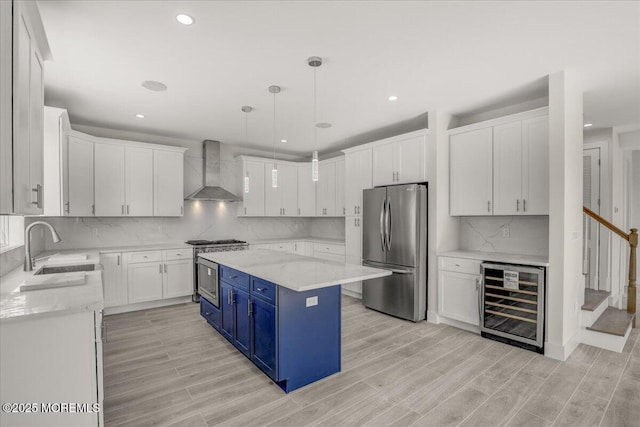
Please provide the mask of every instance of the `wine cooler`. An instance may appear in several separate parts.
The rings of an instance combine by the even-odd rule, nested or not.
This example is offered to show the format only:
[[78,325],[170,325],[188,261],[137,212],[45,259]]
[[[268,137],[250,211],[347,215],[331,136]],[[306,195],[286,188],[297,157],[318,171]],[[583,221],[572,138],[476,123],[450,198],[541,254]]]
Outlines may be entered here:
[[511,344],[540,353],[544,351],[544,329],[545,309],[544,305],[545,283],[545,268],[537,267],[491,263],[482,263],[482,283],[480,297],[480,327],[482,336]]

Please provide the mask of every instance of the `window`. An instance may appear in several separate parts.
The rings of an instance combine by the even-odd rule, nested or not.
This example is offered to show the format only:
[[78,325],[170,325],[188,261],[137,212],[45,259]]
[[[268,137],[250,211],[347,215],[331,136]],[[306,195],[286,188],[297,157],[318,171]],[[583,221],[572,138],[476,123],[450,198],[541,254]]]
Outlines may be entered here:
[[12,216],[0,215],[0,252],[4,252],[13,248],[21,246],[24,244],[24,217],[20,216]]

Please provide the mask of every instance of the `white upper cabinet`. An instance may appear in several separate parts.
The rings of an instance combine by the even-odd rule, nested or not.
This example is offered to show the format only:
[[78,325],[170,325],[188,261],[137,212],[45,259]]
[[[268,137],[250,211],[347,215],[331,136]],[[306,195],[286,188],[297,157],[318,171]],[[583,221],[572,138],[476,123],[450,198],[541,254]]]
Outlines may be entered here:
[[148,148],[132,147],[127,146],[125,150],[125,191],[126,203],[125,212],[127,216],[153,216],[153,184],[154,180],[153,167],[153,150]]
[[277,163],[277,187],[272,187],[272,176],[273,164],[266,164],[265,173],[265,216],[297,216],[297,188],[298,174],[296,166],[283,163]]
[[336,216],[336,199],[335,195],[336,181],[336,162],[320,162],[319,167],[319,178],[316,184],[316,216]]
[[345,207],[346,215],[362,215],[362,204],[363,190],[372,187],[372,172],[373,168],[372,161],[372,149],[368,148],[354,152],[347,151],[345,157]]
[[373,185],[376,186],[391,184],[395,183],[395,166],[393,157],[394,149],[394,143],[387,143],[373,148]]
[[342,216],[346,215],[346,204],[345,195],[346,191],[345,186],[345,160],[343,159],[335,162],[336,184],[335,188],[336,208],[336,216]]
[[94,216],[94,143],[90,140],[72,136],[68,136],[63,144],[62,176],[63,180],[62,189],[62,216]]
[[523,162],[522,199],[522,213],[526,215],[549,215],[549,123],[548,116],[543,116],[522,121]]
[[126,211],[125,200],[125,147],[121,145],[102,143],[95,143],[94,151],[95,159],[95,216],[124,216]]
[[44,107],[44,179],[45,183],[44,194],[44,216],[92,216],[94,208],[94,143],[90,136],[71,131],[66,110],[52,107]]
[[450,214],[453,216],[492,215],[493,172],[492,161],[492,139],[493,131],[491,127],[457,134],[450,136]]
[[299,165],[298,166],[298,216],[304,216],[313,217],[316,213],[316,185],[314,181],[312,181],[311,169],[311,163],[304,163]]
[[12,73],[13,62],[12,58],[13,50],[12,46],[13,40],[12,3],[7,1],[0,1],[0,183],[0,214],[6,214],[13,213],[13,165],[12,142],[13,133],[12,100],[12,86],[13,82]]
[[[240,207],[239,216],[265,216],[265,187],[266,183],[265,178],[265,171],[266,167],[264,162],[240,158],[242,165],[241,187],[238,187],[243,189],[242,197],[243,201]],[[245,177],[248,177],[248,183],[245,182]],[[271,184],[270,174],[268,184]]]
[[451,130],[450,138],[450,214],[462,216],[483,215],[548,215],[549,203],[549,159],[548,110],[544,108]]
[[183,154],[179,152],[159,150],[153,150],[153,175],[154,179],[153,192],[153,216],[183,216],[184,193],[183,186],[184,175],[183,170]]
[[522,130],[520,121],[503,125],[493,127],[493,190],[494,192],[493,199],[494,204],[493,209],[493,215],[513,215],[520,214],[521,209],[522,189]]
[[418,131],[398,136],[381,141],[379,145],[373,147],[373,186],[389,185],[396,184],[422,182],[427,181],[426,158],[426,131]]
[[[25,214],[42,214],[44,203],[43,160],[43,120],[44,98],[43,71],[44,57],[50,54],[40,16],[35,2],[13,2],[12,37],[12,56],[3,48],[3,63],[12,58],[13,64],[12,70],[13,88],[12,118],[13,126],[12,132],[13,180],[13,212]],[[5,13],[11,13],[10,8],[3,8],[2,26],[9,25]],[[8,113],[3,112],[3,116],[8,117]],[[3,127],[9,123],[3,123]]]

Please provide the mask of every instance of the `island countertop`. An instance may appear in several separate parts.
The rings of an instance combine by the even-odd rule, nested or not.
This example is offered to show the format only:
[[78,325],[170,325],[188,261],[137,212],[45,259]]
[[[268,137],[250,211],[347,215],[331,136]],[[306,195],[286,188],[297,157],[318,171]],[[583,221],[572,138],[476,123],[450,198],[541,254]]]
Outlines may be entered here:
[[301,292],[364,280],[378,278],[391,275],[391,271],[352,264],[341,263],[287,253],[261,249],[250,249],[242,251],[218,252],[198,254],[203,258],[249,274],[295,291]]

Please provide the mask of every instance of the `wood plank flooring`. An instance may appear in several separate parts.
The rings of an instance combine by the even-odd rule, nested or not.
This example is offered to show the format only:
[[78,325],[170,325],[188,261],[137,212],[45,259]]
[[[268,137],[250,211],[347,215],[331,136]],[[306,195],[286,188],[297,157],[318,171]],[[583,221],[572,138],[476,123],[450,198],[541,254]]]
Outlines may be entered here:
[[104,346],[105,418],[106,426],[323,426],[552,426],[635,426],[640,416],[640,343],[638,329],[634,330],[622,354],[580,345],[567,362],[561,363],[530,352],[489,340],[449,326],[406,322],[364,308],[358,300],[343,296],[343,347],[342,372],[286,395],[199,316],[199,305],[186,304],[105,317],[107,340]]

